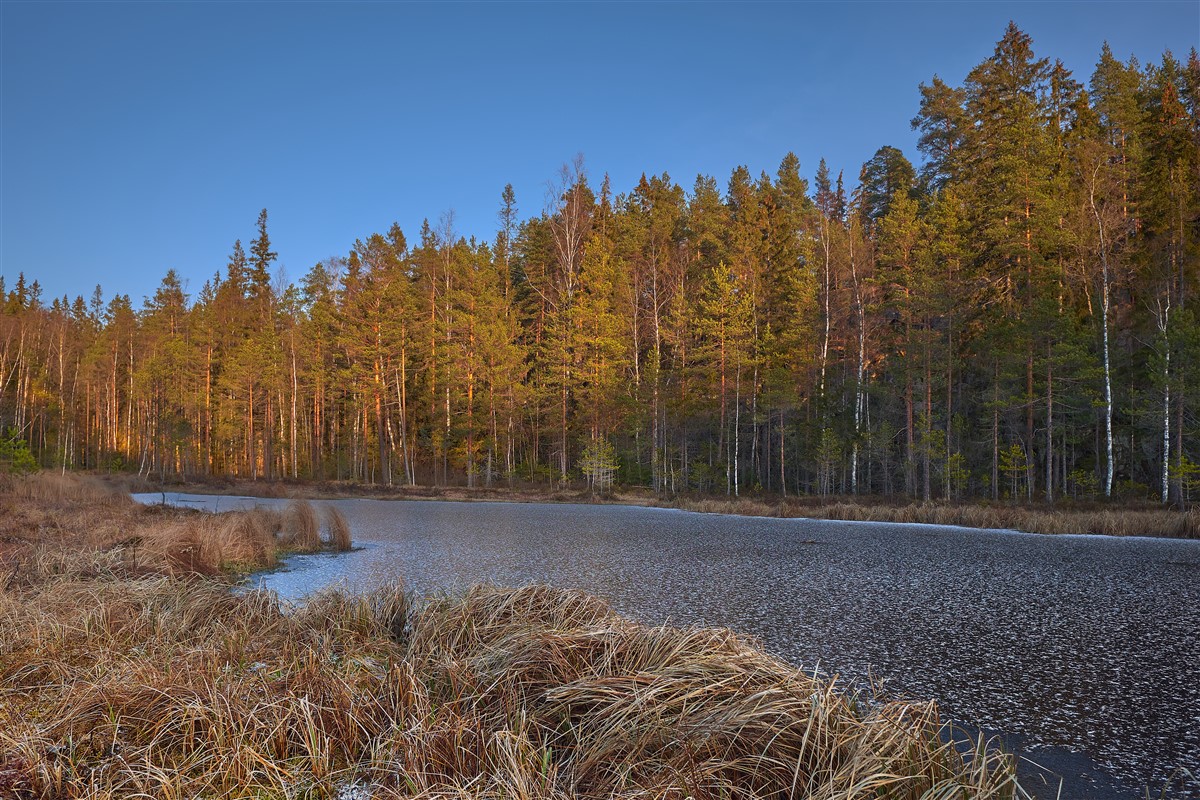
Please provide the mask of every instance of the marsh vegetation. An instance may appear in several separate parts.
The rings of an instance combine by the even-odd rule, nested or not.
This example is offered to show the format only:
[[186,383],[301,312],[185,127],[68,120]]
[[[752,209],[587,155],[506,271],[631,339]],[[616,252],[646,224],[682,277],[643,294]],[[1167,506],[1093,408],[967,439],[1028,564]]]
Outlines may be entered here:
[[479,587],[457,595],[417,598],[392,585],[361,596],[328,591],[297,607],[268,592],[229,593],[228,565],[269,564],[265,530],[282,546],[313,545],[314,518],[304,507],[216,515],[134,505],[117,492],[69,479],[36,479],[7,487],[0,577],[0,795],[20,797],[334,797],[352,790],[375,797],[843,797],[1019,797],[1011,759],[979,742],[965,751],[949,742],[936,705],[840,691],[835,683],[801,672],[726,629],[653,627],[628,620],[591,595],[536,586],[513,590]]

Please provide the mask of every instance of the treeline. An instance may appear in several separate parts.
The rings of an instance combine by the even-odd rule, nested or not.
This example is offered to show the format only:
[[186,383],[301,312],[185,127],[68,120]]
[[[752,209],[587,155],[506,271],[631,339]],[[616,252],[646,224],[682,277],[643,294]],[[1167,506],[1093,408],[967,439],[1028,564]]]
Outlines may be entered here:
[[937,78],[921,86],[919,171],[897,148],[882,147],[850,186],[821,161],[810,183],[790,153],[773,176],[735,169],[724,187],[703,175],[687,191],[665,174],[643,178],[625,195],[587,178],[580,160],[561,171],[550,208],[523,220],[511,186],[501,196],[497,231],[490,242],[461,236],[449,214],[410,241],[398,226],[357,240],[346,256],[318,263],[295,285],[276,276],[265,210],[247,252],[236,242],[227,265],[190,298],[173,270],[139,309],[128,296],[43,300],[35,282],[0,288],[0,422],[47,466],[132,469],[161,474],[334,478],[391,484],[618,481],[663,491],[901,494],[922,498],[1106,496],[1183,500],[1196,475],[1200,332],[1195,312],[1200,265],[1200,59],[1121,63],[1106,46],[1086,88],[1061,65],[1035,56],[1028,36],[1011,25],[991,56],[954,87]]

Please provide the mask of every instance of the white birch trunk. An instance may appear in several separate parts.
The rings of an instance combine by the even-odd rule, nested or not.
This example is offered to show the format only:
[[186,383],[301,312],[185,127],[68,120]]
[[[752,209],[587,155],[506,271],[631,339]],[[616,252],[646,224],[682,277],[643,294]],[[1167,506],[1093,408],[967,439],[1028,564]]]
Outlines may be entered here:
[[823,320],[824,328],[821,345],[820,372],[819,392],[823,404],[825,391],[825,382],[831,326],[830,302],[831,286],[831,244],[829,239],[830,233],[830,221],[822,214],[822,245],[824,253],[823,310]]
[[1170,453],[1170,438],[1171,434],[1170,415],[1171,392],[1169,382],[1166,382],[1168,378],[1170,354],[1168,350],[1163,372],[1164,380],[1163,415],[1163,454],[1161,484],[1162,500],[1164,504],[1169,503],[1170,499],[1169,465]]
[[1106,458],[1105,497],[1111,497],[1114,473],[1112,424],[1113,416],[1113,409],[1108,321],[1110,309],[1110,277],[1106,236],[1104,221],[1096,204],[1096,180],[1100,167],[1098,163],[1093,173],[1090,191],[1090,205],[1098,227],[1099,241],[1099,252],[1102,269],[1102,300],[1101,304],[1105,403],[1105,438]]
[[854,439],[852,444],[851,465],[851,494],[857,494],[857,478],[859,442],[863,412],[865,403],[864,390],[865,358],[865,317],[860,283],[858,279],[853,250],[853,237],[850,239],[850,263],[855,295],[856,314],[858,323],[858,354],[856,376],[854,427]]
[[1158,329],[1163,339],[1163,345],[1165,350],[1162,374],[1163,386],[1163,438],[1161,480],[1161,501],[1165,504],[1170,503],[1170,472],[1169,467],[1171,451],[1170,442],[1171,433],[1170,412],[1171,398],[1170,371],[1171,351],[1168,337],[1169,327],[1170,301],[1168,300],[1165,306],[1160,305],[1156,320]]

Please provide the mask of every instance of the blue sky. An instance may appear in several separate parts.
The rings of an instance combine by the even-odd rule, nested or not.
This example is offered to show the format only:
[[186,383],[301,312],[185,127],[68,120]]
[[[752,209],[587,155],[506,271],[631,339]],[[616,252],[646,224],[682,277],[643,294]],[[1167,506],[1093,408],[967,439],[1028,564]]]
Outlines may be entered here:
[[722,187],[737,164],[773,174],[785,152],[795,151],[808,178],[822,156],[852,184],[862,163],[887,143],[918,159],[909,121],[918,109],[918,84],[937,74],[954,84],[990,53],[1010,18],[1032,37],[1037,54],[1060,59],[1086,83],[1105,39],[1118,57],[1157,61],[1166,48],[1182,58],[1200,41],[1200,2],[658,3],[211,3],[0,2],[0,271],[11,286],[19,270],[41,281],[48,296],[89,294],[96,283],[140,301],[174,267],[193,293],[225,263],[235,238],[249,244],[260,208],[269,209],[271,238],[290,279],[396,220],[414,241],[421,222],[453,209],[458,232],[491,240],[503,185],[513,183],[522,218],[545,206],[546,182],[580,151],[595,185],[609,172],[616,192],[629,191],[641,173],[668,173],[687,189],[699,172],[715,176]]

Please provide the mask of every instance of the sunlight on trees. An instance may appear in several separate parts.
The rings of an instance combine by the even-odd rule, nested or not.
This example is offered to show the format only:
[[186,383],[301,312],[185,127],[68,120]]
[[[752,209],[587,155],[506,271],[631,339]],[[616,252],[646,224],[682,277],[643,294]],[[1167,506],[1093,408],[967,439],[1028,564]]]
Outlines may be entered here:
[[1002,496],[1018,502],[1106,496],[1184,504],[1195,494],[1200,380],[1200,324],[1194,311],[1200,273],[1200,57],[1121,63],[1105,48],[1086,87],[1013,25],[959,87],[935,78],[921,88],[915,119],[922,163],[885,144],[860,170],[838,171],[822,160],[809,173],[790,152],[772,175],[736,167],[725,182],[701,174],[687,191],[666,174],[645,174],[624,194],[575,159],[550,182],[542,211],[522,220],[511,184],[499,193],[496,231],[489,241],[460,233],[450,212],[423,224],[411,241],[398,225],[366,235],[290,284],[279,277],[265,208],[223,265],[190,297],[173,270],[139,309],[128,296],[44,299],[39,284],[19,273],[10,289],[0,278],[0,427],[4,468],[136,469],[144,474],[336,479],[382,484],[568,484],[581,475],[593,492],[610,492],[617,481],[657,492],[902,495],[927,501]]

